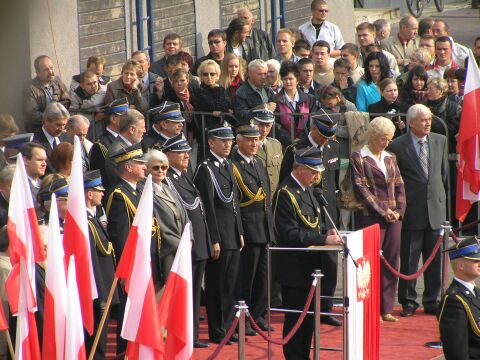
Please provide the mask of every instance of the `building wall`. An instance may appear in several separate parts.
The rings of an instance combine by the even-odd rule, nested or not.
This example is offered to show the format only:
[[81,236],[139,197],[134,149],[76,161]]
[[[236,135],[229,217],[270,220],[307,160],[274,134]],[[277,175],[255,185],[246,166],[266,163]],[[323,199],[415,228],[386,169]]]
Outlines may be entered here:
[[108,75],[116,76],[120,74],[122,65],[125,61],[127,57],[127,47],[126,42],[127,38],[126,23],[126,19],[127,13],[125,5],[125,0],[78,0],[78,20],[79,24],[78,29],[80,62],[79,65],[81,70],[85,70],[88,57],[95,55],[101,55],[106,58],[107,64],[105,71]]

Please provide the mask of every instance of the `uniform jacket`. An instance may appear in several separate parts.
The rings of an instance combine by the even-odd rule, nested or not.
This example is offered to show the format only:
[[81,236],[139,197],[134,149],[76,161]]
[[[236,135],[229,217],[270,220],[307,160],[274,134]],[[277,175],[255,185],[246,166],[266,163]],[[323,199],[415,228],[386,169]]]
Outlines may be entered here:
[[194,184],[187,172],[183,172],[181,177],[171,168],[168,169],[167,176],[171,182],[171,187],[174,193],[177,193],[183,202],[190,204],[193,204],[196,200],[196,198],[200,198],[200,203],[196,209],[192,210],[187,210],[188,217],[192,224],[194,241],[194,246],[192,250],[192,260],[195,261],[205,260],[210,258],[213,250],[211,246],[211,242],[204,211],[203,204],[200,197],[200,194]]
[[[221,166],[216,158],[208,150],[206,159],[199,163],[194,180],[203,200],[207,222],[212,244],[220,243],[222,249],[229,250],[240,249],[240,235],[243,235],[243,229],[241,217],[241,212],[239,204],[237,183],[232,171],[232,165],[230,161],[226,160],[228,165],[225,167]],[[233,190],[233,200],[230,202],[225,202],[221,200],[214,186],[212,174],[223,193],[228,198]]]
[[[249,82],[245,81],[237,90],[235,95],[233,104],[234,108],[234,113],[238,124],[239,123],[247,123],[252,118],[251,114],[251,110],[256,107],[260,105],[265,103],[259,93],[253,89]],[[275,95],[273,91],[268,87],[264,87],[268,98],[268,102],[275,102]]]
[[[117,136],[113,141],[111,145],[108,147],[107,152],[105,159],[104,165],[105,169],[104,173],[106,174],[104,178],[102,174],[102,182],[104,187],[108,191],[119,182],[120,178],[117,173],[116,169],[116,165],[110,157],[111,153],[112,153],[112,149],[119,149],[118,144],[124,147],[129,146],[121,136]],[[104,200],[105,202],[105,197]]]
[[[336,192],[338,188],[338,180],[340,164],[339,157],[340,145],[336,140],[331,139],[323,146],[322,157],[323,163],[325,170],[322,174],[322,179],[320,184],[314,186],[321,189],[324,196],[328,203],[327,210],[335,223],[337,217],[336,196]],[[284,154],[284,158],[282,162],[280,173],[280,182],[287,178],[293,169],[294,157],[294,151],[297,149],[302,149],[311,147],[313,145],[307,136],[303,136],[287,148]]]
[[90,170],[100,170],[102,178],[102,181],[106,189],[108,188],[106,171],[105,170],[105,162],[108,155],[108,147],[112,144],[115,139],[113,134],[107,130],[105,130],[102,136],[91,147],[89,156],[90,162]]
[[438,317],[441,341],[443,345],[443,350],[446,360],[451,360],[480,359],[480,330],[479,326],[480,318],[480,298],[473,293],[457,280],[453,279],[442,300]]
[[277,189],[279,181],[280,169],[283,158],[283,153],[282,144],[278,140],[268,137],[264,141],[264,147],[259,146],[256,156],[261,160],[262,164],[266,169],[269,181],[270,187],[270,199],[273,199],[274,194]]
[[242,223],[244,231],[244,237],[245,243],[261,244],[274,243],[273,225],[271,211],[270,188],[268,177],[265,169],[261,162],[258,158],[254,158],[255,170],[251,163],[247,163],[237,150],[232,155],[232,161],[238,170],[243,182],[253,194],[256,194],[261,186],[265,194],[265,199],[261,201],[256,201],[246,207],[241,204],[249,200],[246,194],[242,191],[239,178],[236,179],[239,186],[239,199],[241,206]]
[[429,174],[428,180],[421,167],[411,136],[410,132],[407,133],[395,139],[388,149],[396,155],[398,165],[405,185],[406,199],[407,205],[402,225],[402,229],[415,230],[424,230],[429,226],[433,229],[439,229],[446,217],[446,198],[445,187],[447,172],[447,159],[446,138],[442,135],[432,133],[428,134]]
[[[28,131],[35,132],[41,128],[43,120],[43,113],[48,104],[47,97],[42,84],[38,77],[35,77],[27,88],[24,95],[24,110],[26,127]],[[68,109],[70,102],[70,96],[66,87],[62,82],[59,77],[55,77],[52,83],[53,89],[53,95],[52,100],[56,102],[61,102]]]
[[149,104],[148,103],[147,98],[143,96],[141,92],[138,88],[134,89],[133,88],[131,92],[127,92],[124,87],[122,78],[120,78],[111,82],[107,85],[107,89],[105,97],[105,103],[110,104],[113,100],[121,98],[127,98],[130,108],[133,108],[144,114],[145,114],[148,109]]
[[373,159],[369,156],[365,156],[360,152],[354,152],[351,157],[352,171],[352,183],[357,199],[367,206],[361,212],[363,216],[378,216],[383,217],[387,209],[397,211],[402,217],[406,207],[404,184],[398,167],[396,162],[395,155],[385,156],[384,161],[388,176],[388,180],[386,180],[384,175]]
[[142,148],[145,154],[154,144],[158,143],[163,144],[167,139],[162,135],[157,132],[153,127],[145,134],[144,135],[141,142],[142,144]]
[[[289,174],[280,184],[274,199],[273,210],[275,229],[278,241],[278,247],[286,247],[305,248],[311,246],[325,245],[326,236],[321,234],[320,229],[320,220],[316,227],[309,227],[303,222],[294,207],[291,196],[293,196],[298,205],[302,215],[313,225],[317,219],[320,219],[320,206],[316,200],[311,187],[308,188],[304,191],[291,175]],[[320,269],[320,252],[307,253],[301,252],[291,252],[287,253],[281,252],[277,255],[278,259],[278,264],[283,264],[278,269],[278,280],[281,285],[295,287],[308,287],[311,283],[312,279],[311,275],[314,269]]]

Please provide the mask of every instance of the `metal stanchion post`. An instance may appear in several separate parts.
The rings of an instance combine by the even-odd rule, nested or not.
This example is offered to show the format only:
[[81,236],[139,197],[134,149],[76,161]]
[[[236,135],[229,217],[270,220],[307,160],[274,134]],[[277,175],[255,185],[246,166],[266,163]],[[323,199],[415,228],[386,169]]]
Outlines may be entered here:
[[238,305],[235,307],[240,311],[239,322],[238,328],[239,326],[238,335],[239,338],[238,343],[238,359],[240,360],[244,360],[245,356],[245,352],[244,348],[245,342],[245,322],[246,318],[245,316],[247,309],[248,311],[248,307],[245,302],[246,301],[242,300],[238,301]]
[[[343,297],[344,303],[343,310],[344,314],[343,321],[344,328],[343,329],[343,349],[344,347],[343,355],[343,359],[346,360],[349,358],[349,343],[348,339],[349,323],[349,308],[348,285],[348,247],[344,246],[342,262],[343,264]],[[341,235],[343,239],[343,243],[347,245],[347,238],[345,235]],[[352,215],[352,220],[354,217]]]
[[[270,247],[268,243],[267,244],[267,318],[268,332],[268,336],[271,337],[271,309],[270,311],[271,305],[271,258]],[[271,341],[267,342],[267,358],[270,360],[271,358]]]
[[321,272],[321,270],[315,270],[315,272],[311,275],[316,279],[315,294],[314,317],[315,324],[314,329],[314,360],[320,360],[320,317],[321,309],[320,305],[321,297],[321,279],[324,275]]
[[444,231],[443,240],[442,238],[441,255],[441,296],[443,297],[444,293],[445,293],[448,282],[448,263],[449,265],[448,253],[443,251],[448,248],[448,244],[451,230],[452,228],[449,221],[445,221],[442,227]]

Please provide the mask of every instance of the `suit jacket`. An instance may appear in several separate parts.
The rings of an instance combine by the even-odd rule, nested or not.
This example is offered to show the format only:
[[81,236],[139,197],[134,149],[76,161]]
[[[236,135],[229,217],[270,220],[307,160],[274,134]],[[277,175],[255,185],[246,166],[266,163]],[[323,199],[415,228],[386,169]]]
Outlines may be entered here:
[[[242,223],[244,232],[244,237],[245,243],[262,244],[271,243],[275,243],[273,228],[273,224],[271,211],[270,188],[268,177],[265,169],[258,158],[254,158],[255,168],[250,161],[249,165],[240,154],[235,150],[232,156],[232,160],[240,175],[241,179],[235,175],[239,188],[239,198],[241,210]],[[261,201],[255,201],[251,204],[247,206],[241,204],[250,200],[242,188],[239,182],[243,182],[248,189],[255,195],[261,187],[265,194],[265,199]]]
[[406,205],[404,184],[394,155],[389,156],[385,156],[384,161],[389,179],[386,179],[383,173],[372,158],[368,156],[362,156],[362,152],[354,152],[351,157],[352,171],[352,182],[355,193],[358,200],[365,204],[365,209],[360,211],[363,216],[372,216],[383,217],[387,209],[396,210],[402,217],[405,211]]
[[280,169],[283,158],[283,153],[282,144],[278,140],[268,137],[266,137],[264,144],[265,148],[259,146],[258,150],[256,155],[261,161],[263,165],[266,169],[269,181],[270,187],[270,199],[273,199],[274,194],[277,189],[279,181]]
[[[336,192],[338,188],[338,182],[340,162],[339,160],[340,146],[336,140],[331,139],[323,146],[322,159],[325,170],[322,174],[321,182],[314,187],[320,188],[328,204],[326,208],[335,223],[337,222]],[[285,150],[280,172],[280,183],[289,176],[293,168],[294,158],[294,151],[297,149],[302,149],[311,147],[313,145],[307,136],[303,136],[297,140]],[[327,228],[332,228],[332,225],[328,222]]]
[[[240,235],[243,235],[243,230],[241,218],[241,213],[239,205],[237,184],[232,171],[232,166],[229,160],[224,160],[228,162],[226,167],[220,166],[217,159],[208,150],[207,157],[203,162],[199,163],[194,179],[203,201],[208,226],[212,244],[220,243],[223,250],[234,250],[240,248]],[[233,192],[233,200],[230,202],[225,202],[221,200],[213,184],[212,174],[226,198]]]
[[143,136],[143,138],[141,142],[144,153],[146,153],[155,143],[159,143],[163,144],[167,139],[156,131],[153,127]]
[[131,185],[121,178],[120,179],[116,186],[112,188],[107,197],[106,213],[108,222],[107,231],[111,242],[112,242],[116,256],[117,262],[119,261],[133,221],[140,197],[138,191],[133,189]]
[[153,99],[153,94],[156,92],[155,83],[159,75],[149,71],[148,74],[148,85],[147,83],[145,87],[142,83],[142,89],[141,94],[142,92],[142,97],[146,99],[149,107],[150,109]]
[[446,218],[446,196],[445,187],[448,171],[447,148],[446,137],[442,135],[431,133],[428,135],[429,161],[429,177],[427,179],[421,167],[420,162],[413,143],[410,132],[408,132],[393,141],[388,149],[396,155],[399,168],[405,185],[406,199],[407,205],[402,225],[402,229],[417,230],[424,230],[429,226],[433,229],[439,229]]
[[[311,246],[325,245],[326,236],[321,234],[320,227],[320,207],[314,195],[311,186],[304,191],[291,175],[288,175],[281,183],[275,196],[273,205],[275,229],[278,241],[278,247],[292,247],[305,248]],[[274,256],[278,256],[278,263],[283,265],[278,267],[278,279],[280,283],[285,286],[300,287],[308,287],[311,283],[311,274],[314,269],[320,269],[320,252],[305,253],[301,252],[287,253],[281,252]],[[298,205],[303,216],[307,218],[309,222],[314,223],[316,217],[319,221],[317,227],[308,227],[300,218],[296,212],[290,196],[294,197]]]
[[100,170],[104,187],[108,190],[108,184],[106,171],[105,167],[105,163],[108,155],[108,149],[111,145],[115,139],[115,137],[112,133],[107,130],[105,130],[100,139],[95,142],[91,147],[89,156],[90,162],[90,170]]
[[[98,293],[98,300],[102,301],[106,301],[115,276],[115,255],[113,251],[109,256],[107,253],[110,243],[107,231],[101,223],[99,219],[87,212],[88,223],[89,227],[89,234],[91,254],[93,270]],[[113,304],[119,303],[118,293],[116,289],[112,298]]]
[[440,335],[443,346],[443,351],[446,359],[451,360],[480,359],[480,336],[477,335],[480,330],[478,325],[480,321],[480,298],[455,279],[454,278],[441,301],[440,312],[438,316]]
[[193,210],[187,210],[188,217],[192,224],[193,236],[195,241],[192,251],[192,260],[195,261],[205,260],[211,257],[213,251],[202,202],[201,201],[200,194],[196,188],[193,182],[190,178],[187,172],[183,172],[181,177],[171,167],[166,174],[170,181],[171,187],[174,193],[177,193],[183,202],[189,204],[193,204],[197,198],[200,199],[199,205]]
[[46,151],[47,159],[47,169],[46,173],[54,173],[58,171],[53,167],[53,166],[50,161],[51,154],[53,151],[53,149],[44,132],[42,128],[39,128],[41,129],[36,132],[35,131],[32,141],[40,144],[45,147]]

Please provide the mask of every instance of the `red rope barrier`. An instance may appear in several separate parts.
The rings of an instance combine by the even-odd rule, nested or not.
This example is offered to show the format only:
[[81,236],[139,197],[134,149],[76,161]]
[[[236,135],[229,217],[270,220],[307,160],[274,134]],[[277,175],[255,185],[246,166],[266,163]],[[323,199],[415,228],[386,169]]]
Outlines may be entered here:
[[239,321],[238,313],[237,315],[232,323],[230,328],[226,335],[221,342],[214,352],[206,359],[208,360],[212,360],[216,358],[225,345],[230,339],[237,326],[237,325]]
[[453,232],[450,232],[450,236],[454,241],[455,243],[459,243],[460,240],[458,238]]
[[404,280],[412,280],[416,279],[423,273],[424,273],[433,260],[440,247],[442,243],[443,236],[439,234],[437,242],[432,252],[428,258],[424,263],[420,269],[415,273],[410,275],[405,275],[399,272],[381,255],[381,258],[386,267],[396,276]]
[[270,338],[267,333],[261,330],[258,325],[247,310],[247,314],[252,326],[257,333],[264,339],[268,342],[278,345],[286,345],[295,334],[302,323],[307,314],[309,308],[313,298],[314,292],[316,286],[312,284],[310,291],[307,297],[307,301],[303,310],[293,328],[289,332],[283,339],[278,339]]

